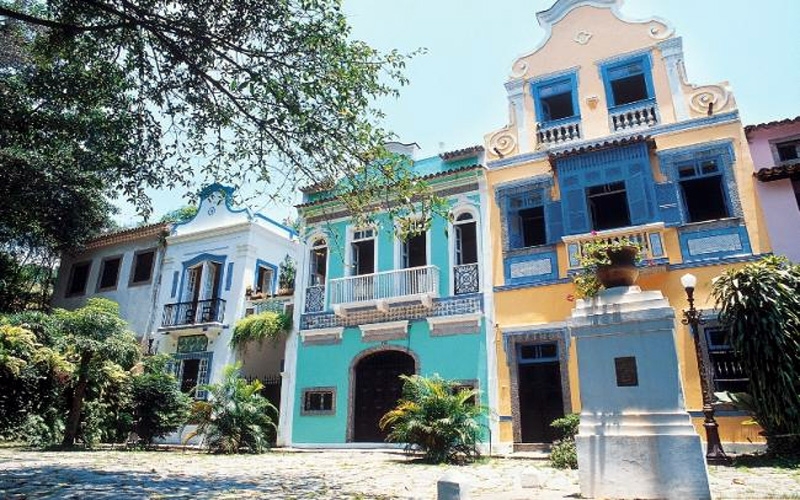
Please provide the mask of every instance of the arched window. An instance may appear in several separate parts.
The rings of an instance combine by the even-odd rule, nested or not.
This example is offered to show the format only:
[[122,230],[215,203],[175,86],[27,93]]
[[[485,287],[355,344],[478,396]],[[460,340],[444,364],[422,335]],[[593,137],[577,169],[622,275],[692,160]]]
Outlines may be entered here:
[[480,290],[478,259],[477,224],[473,214],[467,212],[463,212],[456,217],[453,224],[455,237],[454,244],[454,263],[453,272],[454,294],[475,293]]
[[327,259],[328,249],[326,240],[323,238],[316,238],[312,244],[310,258],[310,286],[324,285],[327,273]]

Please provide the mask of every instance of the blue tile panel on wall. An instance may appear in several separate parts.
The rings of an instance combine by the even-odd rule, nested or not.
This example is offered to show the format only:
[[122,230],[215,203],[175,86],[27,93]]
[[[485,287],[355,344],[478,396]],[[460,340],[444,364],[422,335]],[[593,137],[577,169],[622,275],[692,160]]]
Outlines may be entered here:
[[719,259],[752,254],[750,243],[745,226],[739,225],[712,229],[683,230],[679,231],[679,240],[684,263]]
[[362,324],[404,320],[422,319],[428,317],[440,317],[483,312],[483,297],[481,293],[434,299],[434,308],[430,310],[420,305],[408,306],[391,308],[388,313],[382,313],[371,308],[361,313],[353,314],[345,318],[340,317],[331,312],[301,314],[300,323],[300,330],[309,330],[331,328]]
[[511,285],[531,284],[539,282],[548,281],[558,278],[558,268],[557,255],[554,247],[547,247],[534,253],[510,256],[504,259],[504,263],[505,285]]

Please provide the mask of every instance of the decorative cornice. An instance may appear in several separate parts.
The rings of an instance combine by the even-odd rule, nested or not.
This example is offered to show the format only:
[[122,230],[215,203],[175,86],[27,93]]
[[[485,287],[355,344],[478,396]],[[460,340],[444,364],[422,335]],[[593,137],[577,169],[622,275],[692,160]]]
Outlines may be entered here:
[[84,251],[144,239],[156,239],[166,235],[170,231],[171,223],[156,223],[144,226],[116,231],[99,236],[89,241],[83,248]]

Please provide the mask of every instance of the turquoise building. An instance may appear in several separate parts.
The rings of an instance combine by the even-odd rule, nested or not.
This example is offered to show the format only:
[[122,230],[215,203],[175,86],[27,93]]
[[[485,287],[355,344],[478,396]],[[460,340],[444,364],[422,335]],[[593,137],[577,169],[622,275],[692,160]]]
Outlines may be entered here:
[[[385,434],[378,426],[379,417],[395,406],[402,390],[401,374],[439,375],[480,391],[481,404],[493,407],[494,364],[488,260],[488,229],[485,216],[486,196],[482,147],[469,148],[419,160],[412,159],[418,145],[390,144],[391,151],[411,157],[414,174],[425,180],[448,205],[451,217],[435,217],[428,231],[403,240],[396,237],[392,219],[379,213],[373,225],[357,226],[344,206],[331,192],[308,190],[298,210],[305,227],[306,250],[298,263],[296,329],[287,346],[284,388],[293,398],[291,415],[285,411],[281,423],[284,444],[299,447],[364,446],[384,442]],[[486,437],[490,436],[491,419],[486,418]]]

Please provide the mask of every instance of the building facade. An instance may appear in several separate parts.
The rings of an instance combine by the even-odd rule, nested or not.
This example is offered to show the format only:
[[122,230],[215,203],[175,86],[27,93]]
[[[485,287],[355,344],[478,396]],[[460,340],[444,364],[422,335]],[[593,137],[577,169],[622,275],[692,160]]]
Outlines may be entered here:
[[[446,200],[452,220],[436,216],[428,230],[401,241],[395,234],[393,223],[385,214],[379,214],[374,225],[357,226],[340,201],[327,192],[308,192],[298,211],[306,229],[303,238],[307,248],[299,260],[296,299],[299,312],[297,335],[290,338],[287,350],[287,372],[294,377],[289,385],[294,398],[291,419],[282,421],[291,437],[286,443],[296,447],[369,446],[384,442],[385,434],[377,425],[381,416],[395,406],[402,390],[401,374],[437,375],[480,390],[481,403],[492,406],[494,381],[491,305],[487,255],[490,250],[485,212],[486,198],[482,147],[469,148],[417,161],[412,159],[417,146],[394,144],[391,149],[407,156],[415,174],[428,182],[437,194]],[[487,441],[491,423],[485,420]]]
[[162,262],[165,248],[165,238],[170,228],[169,224],[160,223],[137,228],[118,231],[101,236],[89,242],[79,254],[62,256],[52,300],[52,306],[68,309],[75,309],[84,305],[89,297],[103,297],[119,303],[121,316],[127,320],[131,329],[141,341],[156,327],[159,317],[153,306],[157,296]]
[[[713,367],[709,382],[718,390],[736,390],[746,383],[713,319],[713,303],[708,294],[712,278],[729,267],[754,259],[771,248],[754,197],[752,163],[734,99],[726,83],[698,86],[687,83],[681,40],[667,22],[657,19],[630,22],[621,15],[620,0],[560,0],[537,16],[546,36],[534,50],[515,61],[506,87],[510,107],[509,125],[485,136],[491,237],[498,371],[500,438],[506,444],[550,442],[555,438],[550,421],[567,413],[581,411],[581,392],[577,377],[576,353],[567,323],[575,304],[571,275],[579,269],[583,243],[627,237],[642,245],[644,257],[640,288],[661,291],[680,316],[687,303],[679,278],[688,271],[698,276],[696,296],[709,321],[700,336],[705,360]],[[698,427],[702,422],[699,372],[689,328],[676,321],[678,358],[687,405]],[[724,441],[758,440],[755,429],[740,425],[744,415],[720,408],[717,414]]]
[[768,228],[773,250],[776,255],[783,255],[795,262],[800,262],[800,117],[749,126],[744,128],[748,141],[757,179],[757,192],[765,221]]

